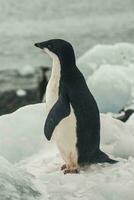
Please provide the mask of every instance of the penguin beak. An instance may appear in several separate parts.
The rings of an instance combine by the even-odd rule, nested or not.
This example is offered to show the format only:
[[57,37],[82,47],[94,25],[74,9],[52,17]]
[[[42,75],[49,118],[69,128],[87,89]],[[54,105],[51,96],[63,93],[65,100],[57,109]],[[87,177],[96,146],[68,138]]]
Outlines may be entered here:
[[41,49],[41,51],[42,49],[44,53],[46,53],[45,49],[45,45],[42,43],[36,43],[33,45]]
[[34,46],[35,46],[42,49],[41,46],[41,44],[39,43],[35,43]]

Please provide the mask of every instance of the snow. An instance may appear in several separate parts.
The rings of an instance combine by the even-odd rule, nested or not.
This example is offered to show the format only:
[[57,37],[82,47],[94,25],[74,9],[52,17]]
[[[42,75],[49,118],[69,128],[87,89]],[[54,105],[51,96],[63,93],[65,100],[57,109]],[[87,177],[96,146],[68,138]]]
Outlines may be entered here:
[[0,136],[0,149],[1,155],[7,159],[12,162],[16,162],[20,160],[26,158],[24,157],[29,156],[36,152],[43,147],[44,141],[45,139],[43,133],[43,127],[45,120],[45,108],[44,104],[39,104],[41,105],[36,104],[38,105],[34,105],[26,106],[22,108],[11,114],[1,116],[0,119],[0,131],[1,129]]
[[23,67],[18,69],[19,75],[23,76],[27,76],[34,75],[35,71],[35,69],[33,67],[29,65],[27,65],[23,66]]
[[111,157],[120,161],[119,163],[113,165],[107,164],[99,164],[87,166],[81,168],[80,174],[64,175],[60,168],[63,162],[54,142],[48,142],[45,138],[43,132],[43,127],[45,119],[45,103],[27,106],[26,106],[11,114],[0,117],[0,142],[0,165],[0,186],[3,188],[0,192],[0,199],[5,200],[8,196],[11,200],[14,199],[36,200],[40,199],[63,200],[73,199],[82,200],[94,199],[97,200],[133,200],[134,194],[133,186],[134,187],[134,149],[133,147],[134,135],[133,116],[130,123],[124,123],[111,117],[111,114],[101,114],[101,149],[108,153]]
[[134,129],[134,122],[133,124],[134,118],[134,114],[132,114],[126,123],[128,124],[126,125],[132,126]]
[[101,67],[97,70],[95,71],[93,75],[87,79],[87,83],[98,104],[99,108],[101,112],[111,112],[115,113],[118,112],[127,105],[128,102],[131,101],[132,86],[131,79],[126,75],[126,71],[123,71],[122,66],[120,66],[114,65],[116,66],[108,65],[101,65]]
[[[82,169],[80,174],[68,175],[63,175],[63,173],[59,171],[59,167],[57,162],[55,162],[56,158],[51,156],[51,160],[44,157],[41,158],[46,161],[40,165],[40,157],[37,163],[37,157],[35,160],[35,165],[32,169],[32,174],[36,175],[36,177],[40,178],[45,185],[46,185],[46,189],[49,194],[50,199],[54,199],[58,200],[63,199],[63,200],[76,199],[81,200],[85,199],[86,200],[90,199],[101,200],[124,200],[128,199],[129,200],[133,200],[134,192],[133,188],[134,184],[133,178],[134,168],[133,170],[134,159],[130,158],[127,162],[123,161],[117,164],[112,166],[107,164],[99,165],[94,165],[86,167]],[[48,165],[45,164],[51,161],[51,168],[49,164],[49,171],[47,171]],[[27,170],[31,171],[31,167],[26,165],[25,168],[27,167]],[[41,174],[37,174],[37,170],[42,172]],[[33,167],[33,162],[32,165]]]
[[133,100],[134,82],[134,45],[126,43],[120,43],[113,45],[98,45],[89,50],[85,53],[77,60],[77,64],[81,72],[83,73],[86,80],[89,88],[93,94],[98,104],[99,108],[101,112],[111,112],[115,113],[119,112],[122,108],[127,107],[131,104]]
[[97,45],[87,51],[81,56],[78,58],[77,63],[79,67],[85,76],[86,78],[97,70],[101,65],[106,64],[113,66],[114,65],[119,65],[125,67],[127,67],[129,63],[134,63],[134,46],[133,44],[125,43],[117,43],[113,45]]
[[28,93],[24,90],[22,89],[20,89],[16,91],[16,95],[20,97],[24,96]]
[[[47,193],[44,191],[46,190],[45,185],[43,187],[38,179],[36,179],[25,171],[15,166],[10,163],[5,159],[2,157],[0,157],[0,189],[1,187],[0,194],[0,199],[3,200],[8,200],[6,199],[14,200],[18,200],[22,199],[29,200],[36,200],[34,199],[41,200],[45,199],[47,200]],[[40,184],[40,188],[39,186]]]

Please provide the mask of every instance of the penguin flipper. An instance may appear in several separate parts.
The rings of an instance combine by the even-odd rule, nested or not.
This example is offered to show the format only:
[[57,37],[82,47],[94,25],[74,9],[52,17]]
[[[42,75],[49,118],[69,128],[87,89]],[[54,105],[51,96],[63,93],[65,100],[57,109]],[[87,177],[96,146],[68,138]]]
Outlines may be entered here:
[[69,101],[67,97],[68,96],[64,94],[64,95],[59,96],[59,98],[55,105],[53,106],[48,115],[45,123],[44,129],[44,133],[47,139],[50,140],[54,131],[55,128],[63,118],[67,117],[70,113],[70,106]]

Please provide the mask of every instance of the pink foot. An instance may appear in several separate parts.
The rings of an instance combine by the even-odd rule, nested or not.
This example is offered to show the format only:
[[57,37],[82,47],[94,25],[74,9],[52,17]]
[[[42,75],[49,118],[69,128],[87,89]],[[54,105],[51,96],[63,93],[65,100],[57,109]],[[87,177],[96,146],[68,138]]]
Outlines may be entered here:
[[64,174],[70,174],[68,173],[73,174],[79,173],[79,170],[77,169],[65,169],[64,172]]
[[65,163],[63,166],[62,164],[61,170],[65,170],[67,167]]

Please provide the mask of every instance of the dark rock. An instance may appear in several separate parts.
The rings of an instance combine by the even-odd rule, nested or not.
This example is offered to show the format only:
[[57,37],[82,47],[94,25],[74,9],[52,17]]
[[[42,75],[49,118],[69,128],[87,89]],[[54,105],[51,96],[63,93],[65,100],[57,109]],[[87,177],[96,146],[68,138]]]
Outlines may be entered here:
[[129,108],[127,109],[122,109],[119,113],[118,115],[114,115],[113,117],[123,122],[126,122],[129,118],[134,112],[134,109]]
[[46,72],[50,69],[46,67],[41,67],[37,69],[36,69],[22,70],[21,71],[16,69],[12,70],[1,70],[0,73],[0,115],[7,114],[13,112],[19,108],[25,105],[37,103],[42,102],[42,99],[44,95],[47,83],[47,78]]
[[123,109],[122,112],[124,112],[124,115],[119,118],[117,118],[123,122],[126,122],[129,118],[134,112],[134,110],[132,109]]
[[44,68],[43,66],[39,67],[41,68],[42,76],[41,80],[40,81],[39,86],[40,100],[43,100],[44,95],[46,90],[46,88],[48,81],[47,73],[49,70],[50,69],[46,67]]

